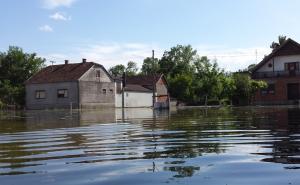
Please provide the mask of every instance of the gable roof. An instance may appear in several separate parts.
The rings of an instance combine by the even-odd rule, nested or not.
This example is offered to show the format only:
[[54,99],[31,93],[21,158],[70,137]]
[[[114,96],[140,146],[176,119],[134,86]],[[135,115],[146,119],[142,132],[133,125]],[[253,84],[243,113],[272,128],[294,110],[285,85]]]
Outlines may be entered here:
[[[157,74],[153,75],[144,75],[130,76],[126,76],[126,85],[129,84],[133,84],[142,86],[148,89],[154,90],[153,89],[153,83],[157,83],[159,80],[160,79],[165,77],[162,75],[164,74]],[[166,80],[164,79],[165,81],[166,83]]]
[[259,63],[253,68],[252,72],[254,72],[256,71],[265,64],[271,59],[274,57],[279,56],[296,55],[300,54],[300,44],[293,40],[289,38],[285,41],[285,42],[275,49],[268,55]]
[[[65,64],[48,66],[39,71],[38,73],[34,75],[25,82],[25,84],[37,84],[46,83],[65,82],[76,81],[85,73],[92,67],[95,65],[100,67],[103,68],[106,73],[108,73],[102,65],[92,62],[87,62],[83,63],[79,63]],[[111,78],[109,74],[108,74],[110,78]]]

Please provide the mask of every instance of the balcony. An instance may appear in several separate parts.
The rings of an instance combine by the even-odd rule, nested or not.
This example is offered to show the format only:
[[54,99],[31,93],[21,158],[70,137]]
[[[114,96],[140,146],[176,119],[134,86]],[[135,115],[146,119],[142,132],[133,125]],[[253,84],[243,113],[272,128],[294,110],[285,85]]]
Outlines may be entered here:
[[289,77],[300,76],[300,71],[273,71],[275,72],[271,71],[273,72],[256,72],[252,74],[252,78],[255,79],[274,78],[283,77]]

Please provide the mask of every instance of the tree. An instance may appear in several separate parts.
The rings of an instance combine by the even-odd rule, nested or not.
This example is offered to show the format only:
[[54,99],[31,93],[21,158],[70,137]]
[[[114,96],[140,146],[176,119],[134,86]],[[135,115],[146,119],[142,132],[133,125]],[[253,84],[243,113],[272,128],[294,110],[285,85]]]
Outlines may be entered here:
[[160,61],[159,60],[160,71],[168,77],[174,77],[177,75],[193,73],[194,68],[192,66],[194,62],[197,55],[197,51],[193,49],[190,45],[185,46],[181,45],[177,45],[177,46],[171,48],[170,51],[165,51]]
[[9,104],[24,105],[25,101],[25,89],[24,82],[28,79],[34,74],[38,72],[43,66],[44,68],[45,59],[39,57],[34,53],[30,54],[28,53],[24,53],[22,49],[18,47],[10,46],[7,52],[0,52],[0,101],[5,104]]
[[279,35],[278,38],[278,42],[272,42],[272,45],[271,43],[270,48],[274,50],[275,49],[279,47],[281,45],[287,40],[286,37],[287,36]]
[[109,69],[110,75],[111,73],[114,77],[121,76],[125,71],[125,66],[121,64],[117,64],[119,65],[114,66]]
[[126,74],[129,76],[133,76],[137,74],[138,68],[136,63],[132,61],[129,61],[127,64],[126,70]]
[[266,88],[267,87],[267,83],[263,81],[252,80],[250,77],[251,76],[247,73],[236,73],[234,74],[233,75],[234,83],[236,88],[233,95],[233,100],[235,103],[236,104],[242,105],[246,105],[250,103],[256,92],[260,89]]
[[223,71],[219,68],[217,63],[215,62],[217,61],[210,62],[210,60],[206,57],[198,57],[195,62],[194,65],[196,69],[195,76],[195,84],[196,92],[200,99],[201,98],[205,98],[205,104],[207,103],[207,99],[209,98],[220,99],[223,88],[223,84],[222,84],[224,76]]
[[160,68],[159,65],[159,60],[156,58],[153,59],[153,58],[148,57],[144,59],[143,64],[141,70],[142,74],[148,75],[149,74],[154,74],[159,73]]

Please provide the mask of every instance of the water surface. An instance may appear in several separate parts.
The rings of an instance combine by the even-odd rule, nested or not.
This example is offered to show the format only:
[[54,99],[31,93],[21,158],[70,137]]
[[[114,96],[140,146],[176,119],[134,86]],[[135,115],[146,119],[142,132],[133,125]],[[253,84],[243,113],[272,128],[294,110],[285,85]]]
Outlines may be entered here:
[[6,185],[61,184],[71,185],[128,184],[199,184],[249,185],[258,184],[264,185],[269,184],[300,184],[300,109],[291,107],[245,107],[241,108],[220,108],[208,109],[194,108],[169,111],[153,111],[149,109],[129,109],[124,112],[118,110],[61,111],[0,112],[0,184]]

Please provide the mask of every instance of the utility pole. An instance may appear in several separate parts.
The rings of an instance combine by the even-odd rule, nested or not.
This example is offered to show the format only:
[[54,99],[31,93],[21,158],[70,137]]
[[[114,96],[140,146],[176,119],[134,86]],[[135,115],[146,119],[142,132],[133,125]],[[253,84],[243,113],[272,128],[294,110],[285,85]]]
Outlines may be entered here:
[[123,72],[122,79],[122,119],[124,119],[125,113],[124,114],[125,102],[125,95],[124,97],[126,82],[126,74],[127,73]]
[[[156,97],[155,93],[156,89],[155,86],[155,76],[154,71],[153,71],[152,71],[153,81],[152,79],[153,93],[153,110],[155,107],[155,101]],[[154,50],[152,50],[152,67],[153,65],[152,69],[153,70],[154,64],[155,60],[154,62],[155,58],[154,60]]]

